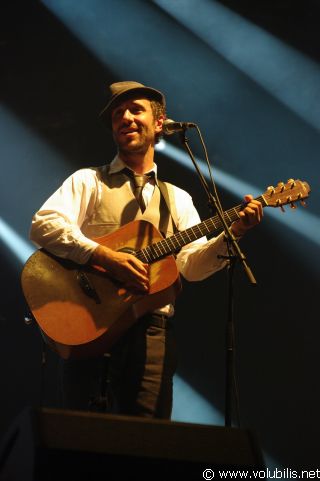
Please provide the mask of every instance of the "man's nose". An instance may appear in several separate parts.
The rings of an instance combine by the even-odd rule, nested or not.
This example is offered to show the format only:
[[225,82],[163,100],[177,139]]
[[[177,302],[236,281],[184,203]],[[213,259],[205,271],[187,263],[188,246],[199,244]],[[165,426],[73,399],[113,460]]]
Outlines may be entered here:
[[132,112],[128,109],[126,109],[123,114],[123,119],[127,121],[131,121],[130,122],[133,120],[133,116]]

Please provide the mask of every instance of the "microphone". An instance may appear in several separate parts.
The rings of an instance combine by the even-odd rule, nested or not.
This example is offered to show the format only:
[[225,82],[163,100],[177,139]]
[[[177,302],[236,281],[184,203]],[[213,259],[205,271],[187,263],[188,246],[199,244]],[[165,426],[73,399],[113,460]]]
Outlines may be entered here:
[[177,132],[185,130],[188,128],[192,128],[196,127],[196,124],[188,122],[178,122],[174,121],[171,119],[167,119],[163,121],[162,129],[162,133],[166,135],[171,135]]

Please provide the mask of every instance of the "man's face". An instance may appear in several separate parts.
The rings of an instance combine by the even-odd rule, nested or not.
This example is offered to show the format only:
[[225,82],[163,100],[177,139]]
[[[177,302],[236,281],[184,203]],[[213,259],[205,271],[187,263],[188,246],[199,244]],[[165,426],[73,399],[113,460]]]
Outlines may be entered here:
[[137,153],[145,153],[149,147],[155,145],[155,135],[162,131],[163,116],[156,120],[154,117],[150,101],[144,98],[130,98],[122,102],[114,108],[111,115],[113,136],[116,144],[118,145],[120,152]]

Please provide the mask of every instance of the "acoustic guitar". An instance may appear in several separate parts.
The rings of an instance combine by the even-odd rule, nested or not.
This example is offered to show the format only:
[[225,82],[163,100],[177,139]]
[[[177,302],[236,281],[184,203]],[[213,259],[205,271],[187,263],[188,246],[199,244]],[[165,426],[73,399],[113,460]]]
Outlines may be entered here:
[[[181,289],[180,279],[174,256],[182,247],[202,237],[223,229],[218,214],[198,224],[165,239],[151,223],[144,221],[132,221],[111,234],[94,239],[100,244],[118,251],[130,252],[149,266],[150,288],[147,294],[138,294],[125,288],[118,282],[111,278],[103,268],[97,266],[79,265],[73,262],[59,258],[42,249],[37,251],[27,260],[22,273],[22,288],[29,308],[47,343],[63,358],[80,358],[94,356],[106,352],[121,335],[139,318],[145,314],[174,301]],[[276,188],[270,187],[258,199],[264,207],[282,207],[288,204],[295,208],[295,201],[302,201],[309,196],[310,188],[307,182],[291,179],[285,184],[280,182]],[[228,225],[239,218],[239,212],[245,206],[241,204],[223,213]]]

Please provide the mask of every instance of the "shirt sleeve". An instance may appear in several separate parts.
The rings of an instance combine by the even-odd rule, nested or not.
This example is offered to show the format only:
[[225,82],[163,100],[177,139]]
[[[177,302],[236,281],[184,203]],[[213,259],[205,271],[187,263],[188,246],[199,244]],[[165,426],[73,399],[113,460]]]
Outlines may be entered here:
[[[227,256],[227,243],[225,239],[223,231],[218,236],[213,238],[208,241],[205,236],[183,247],[177,256],[177,266],[183,277],[189,281],[198,281],[203,280],[222,268],[226,265],[226,260],[218,257],[220,255]],[[176,208],[178,215],[178,226],[179,231],[187,229],[201,222],[199,215],[193,203],[190,195],[184,191],[176,188],[175,193]]]
[[43,247],[51,253],[60,257],[69,259],[77,263],[82,264],[87,262],[98,244],[83,235],[80,228],[86,218],[92,214],[100,189],[97,177],[94,169],[81,169],[66,179],[62,185],[43,205],[38,212],[36,212],[32,220],[30,235],[30,239],[39,247]]

